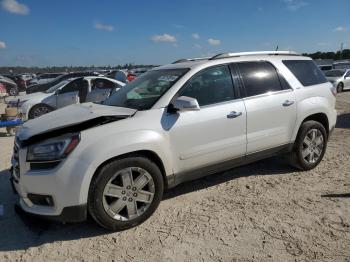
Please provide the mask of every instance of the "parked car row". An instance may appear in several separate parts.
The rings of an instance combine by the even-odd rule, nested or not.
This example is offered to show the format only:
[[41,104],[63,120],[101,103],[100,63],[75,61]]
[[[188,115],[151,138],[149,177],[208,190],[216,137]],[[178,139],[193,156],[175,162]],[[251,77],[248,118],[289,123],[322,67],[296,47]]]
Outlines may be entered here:
[[4,85],[9,96],[17,96],[21,92],[25,92],[28,94],[38,92],[43,92],[59,83],[64,80],[72,78],[88,76],[104,76],[109,78],[113,78],[121,82],[125,83],[130,82],[134,80],[143,73],[150,69],[144,68],[138,68],[140,69],[126,70],[128,69],[120,70],[100,70],[80,72],[64,72],[58,73],[26,74],[4,74],[0,76],[0,82]]
[[39,84],[34,84],[28,87],[27,86],[26,93],[29,94],[37,92],[43,92],[54,86],[58,84],[64,80],[77,77],[92,76],[103,76],[103,75],[96,72],[73,72],[75,73],[71,73],[63,74],[55,78],[48,82]]
[[[112,93],[118,90],[126,84],[113,79],[99,76],[71,77],[67,79],[68,74],[60,78],[60,81],[43,92],[37,92],[14,98],[8,102],[8,107],[17,107],[19,108],[24,120],[33,119],[52,111],[69,105],[88,102],[98,102],[103,101]],[[78,74],[69,74],[71,76],[75,76]]]
[[49,82],[53,80],[53,79],[58,77],[66,73],[43,73],[28,81],[27,85],[30,86],[36,84],[44,84]]

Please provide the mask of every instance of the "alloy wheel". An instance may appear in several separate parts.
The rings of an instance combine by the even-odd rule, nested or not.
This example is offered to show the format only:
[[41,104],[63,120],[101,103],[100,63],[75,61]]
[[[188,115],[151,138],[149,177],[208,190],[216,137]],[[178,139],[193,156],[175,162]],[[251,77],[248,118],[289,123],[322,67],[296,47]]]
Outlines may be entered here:
[[50,111],[48,107],[44,106],[40,106],[36,108],[35,108],[33,112],[34,119],[35,118],[36,118],[48,113],[50,112],[48,111]]
[[302,156],[304,160],[306,163],[313,164],[317,162],[321,156],[323,152],[324,148],[324,138],[320,130],[316,129],[312,129],[307,132],[307,133],[303,141],[302,150]]
[[118,171],[107,183],[103,192],[103,205],[104,209],[109,216],[116,220],[123,221],[128,221],[136,218],[140,216],[148,209],[152,202],[155,192],[155,185],[152,176],[144,169],[137,167],[130,167]]
[[16,88],[10,88],[9,91],[10,96],[16,96],[17,95],[17,91]]

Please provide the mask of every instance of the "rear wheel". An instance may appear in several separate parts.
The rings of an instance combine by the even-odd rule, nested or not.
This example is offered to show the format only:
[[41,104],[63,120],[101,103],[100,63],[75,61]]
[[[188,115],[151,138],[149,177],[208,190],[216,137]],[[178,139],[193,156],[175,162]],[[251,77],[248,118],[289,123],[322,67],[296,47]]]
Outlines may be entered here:
[[337,87],[337,93],[341,93],[343,91],[344,85],[343,83],[339,83]]
[[29,119],[33,119],[39,117],[52,111],[52,108],[44,104],[39,104],[41,105],[37,105],[32,108],[29,113]]
[[114,161],[102,168],[93,180],[91,184],[89,192],[88,207],[89,212],[96,222],[103,227],[114,231],[127,229],[139,225],[147,219],[154,213],[160,202],[163,196],[164,184],[162,175],[157,165],[147,158],[137,156]]
[[302,170],[310,170],[316,167],[320,162],[323,158],[327,145],[327,135],[326,131],[324,127],[321,123],[314,121],[307,121],[302,124],[300,128],[299,133],[295,142],[293,151],[289,154],[289,159],[292,165]]

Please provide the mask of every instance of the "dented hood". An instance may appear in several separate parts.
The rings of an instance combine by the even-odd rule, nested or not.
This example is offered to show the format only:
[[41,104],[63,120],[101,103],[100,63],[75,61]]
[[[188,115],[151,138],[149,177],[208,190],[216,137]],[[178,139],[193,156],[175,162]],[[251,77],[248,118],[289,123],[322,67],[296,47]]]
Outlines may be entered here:
[[124,108],[92,103],[81,104],[68,106],[44,115],[38,118],[26,122],[18,131],[16,137],[21,141],[25,141],[34,137],[39,138],[50,137],[66,133],[79,131],[106,123],[115,121],[129,117],[135,114],[136,110],[134,109]]

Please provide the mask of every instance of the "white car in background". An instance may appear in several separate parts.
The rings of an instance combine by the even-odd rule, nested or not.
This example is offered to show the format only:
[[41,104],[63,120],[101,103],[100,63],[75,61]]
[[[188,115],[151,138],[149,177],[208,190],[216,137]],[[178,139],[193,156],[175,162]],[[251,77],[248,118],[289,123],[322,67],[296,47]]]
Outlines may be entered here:
[[340,93],[344,90],[350,89],[350,69],[335,69],[325,72],[325,73],[327,80],[333,84],[333,86],[337,88],[337,92]]
[[36,118],[51,111],[73,104],[88,102],[99,102],[105,100],[110,94],[124,86],[125,84],[119,81],[110,78],[95,76],[88,76],[90,77],[71,78],[61,82],[44,92],[38,92],[18,97],[8,102],[10,107],[19,107],[20,111],[23,115],[23,119],[27,120]]

